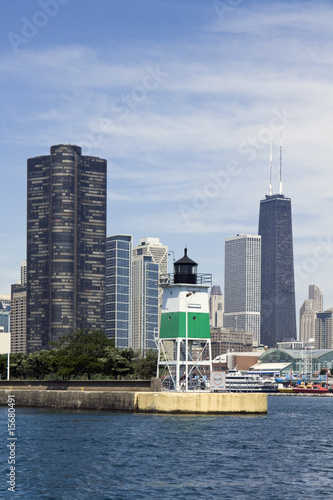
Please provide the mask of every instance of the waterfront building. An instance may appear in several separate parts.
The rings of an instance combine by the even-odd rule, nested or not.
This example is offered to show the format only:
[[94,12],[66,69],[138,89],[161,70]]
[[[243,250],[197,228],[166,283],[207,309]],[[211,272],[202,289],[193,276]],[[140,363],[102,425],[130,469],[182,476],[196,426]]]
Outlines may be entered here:
[[106,326],[105,333],[110,338],[114,338],[116,347],[121,348],[126,348],[132,345],[132,278],[132,236],[128,235],[115,235],[107,238],[106,249]]
[[293,247],[292,228],[291,199],[284,196],[280,188],[280,193],[267,195],[260,203],[259,228],[258,232],[261,237],[261,337],[261,343],[269,347],[276,346],[277,342],[297,339],[296,329]]
[[[274,368],[278,368],[282,375],[288,375],[292,372],[294,376],[301,376],[304,372],[304,350],[290,349],[269,349],[261,355],[256,366],[252,367],[253,370],[259,370],[265,368],[267,372],[269,371],[268,367],[271,366],[271,372],[274,372]],[[311,358],[309,364],[311,367],[311,374],[309,371],[308,376],[319,372],[324,368],[328,369],[332,372],[333,368],[333,349],[311,349],[306,352]]]
[[224,321],[223,325],[227,328],[233,328],[236,330],[242,330],[253,333],[254,341],[260,344],[260,312],[261,294],[260,290],[261,282],[261,237],[257,235],[239,234],[235,237],[225,239],[225,277],[224,300]]
[[90,156],[83,156],[79,146],[59,144],[50,148],[50,155],[36,157],[28,159],[27,194],[27,342],[28,352],[49,348],[49,342],[80,328],[105,329],[106,194],[106,160]]
[[318,287],[314,285],[309,285],[309,298],[305,299],[300,309],[299,335],[300,341],[305,342],[314,341],[315,335],[315,325],[317,313],[323,311],[323,296],[321,292]]
[[212,327],[219,328],[223,327],[224,302],[224,301],[220,286],[212,286],[209,297],[209,310],[210,324]]

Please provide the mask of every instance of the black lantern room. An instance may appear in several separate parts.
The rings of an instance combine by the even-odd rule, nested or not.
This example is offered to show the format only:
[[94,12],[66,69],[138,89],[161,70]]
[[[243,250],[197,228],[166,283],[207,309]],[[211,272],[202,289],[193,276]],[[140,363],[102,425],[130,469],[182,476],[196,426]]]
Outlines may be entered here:
[[174,283],[185,284],[197,284],[197,268],[198,264],[192,260],[187,256],[187,249],[185,246],[184,252],[184,256],[180,259],[174,263]]

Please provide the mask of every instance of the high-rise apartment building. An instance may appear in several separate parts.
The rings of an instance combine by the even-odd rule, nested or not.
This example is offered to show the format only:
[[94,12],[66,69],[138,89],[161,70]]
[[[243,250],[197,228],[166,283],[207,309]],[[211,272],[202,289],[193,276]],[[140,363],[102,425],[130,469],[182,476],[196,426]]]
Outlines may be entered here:
[[26,309],[27,305],[27,296],[26,287],[19,284],[13,284],[11,287],[11,312],[10,331],[11,353],[27,353],[27,339],[26,335],[27,319]]
[[105,333],[110,338],[114,338],[116,347],[121,348],[131,347],[132,343],[131,327],[132,321],[131,315],[132,307],[132,236],[128,235],[115,235],[107,238],[106,249],[106,326]]
[[225,239],[225,277],[224,300],[224,327],[253,333],[254,342],[260,343],[260,300],[261,294],[260,290],[261,278],[261,237],[257,235],[239,234],[235,237]]
[[160,278],[167,275],[167,264],[168,248],[161,243],[158,238],[144,238],[140,240],[139,245],[133,248],[132,275],[132,346],[135,351],[139,351],[143,354],[149,349],[156,349],[155,339],[158,335],[159,329],[163,294],[163,290],[159,285]]
[[319,288],[315,285],[309,285],[309,299],[313,301],[313,310],[317,311],[318,312],[322,312],[323,310],[323,295]]
[[50,155],[37,157],[28,159],[27,204],[27,338],[28,352],[49,348],[50,340],[56,340],[62,335],[76,330],[80,328],[105,329],[106,194],[106,160],[95,157],[82,155],[80,147],[72,145],[57,145],[51,147]]
[[259,228],[258,232],[261,237],[262,256],[261,261],[261,343],[273,348],[279,341],[296,340],[296,323],[294,277],[293,245],[292,230],[291,200],[280,193],[267,195],[260,203]]
[[20,281],[21,286],[26,286],[27,280],[27,262],[25,259],[25,261],[21,263]]
[[211,327],[218,328],[224,327],[223,326],[224,302],[223,297],[220,286],[212,286],[209,297],[209,307],[210,323]]
[[309,298],[304,301],[300,309],[299,337],[300,341],[305,342],[315,338],[315,328],[317,313],[323,311],[323,296],[321,292],[318,287],[314,285],[309,285]]
[[333,309],[329,309],[323,312],[317,313],[315,323],[315,349],[333,349]]

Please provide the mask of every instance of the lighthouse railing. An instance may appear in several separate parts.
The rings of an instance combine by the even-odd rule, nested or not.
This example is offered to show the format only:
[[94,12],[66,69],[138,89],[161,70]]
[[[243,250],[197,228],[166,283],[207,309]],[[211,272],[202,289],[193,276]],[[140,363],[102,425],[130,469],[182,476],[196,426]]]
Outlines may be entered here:
[[[211,286],[212,284],[212,275],[210,274],[198,273],[196,275],[196,284],[199,285],[207,285]],[[159,285],[160,286],[167,286],[175,283],[174,280],[174,273],[168,273],[168,274],[160,276]]]

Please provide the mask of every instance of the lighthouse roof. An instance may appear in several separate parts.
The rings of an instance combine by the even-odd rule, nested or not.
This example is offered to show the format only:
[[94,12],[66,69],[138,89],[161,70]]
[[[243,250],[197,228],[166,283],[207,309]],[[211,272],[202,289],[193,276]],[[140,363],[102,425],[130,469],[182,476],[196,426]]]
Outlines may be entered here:
[[187,249],[185,246],[184,252],[184,256],[173,264],[175,265],[184,264],[188,264],[195,265],[199,265],[187,256]]

